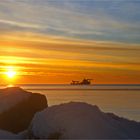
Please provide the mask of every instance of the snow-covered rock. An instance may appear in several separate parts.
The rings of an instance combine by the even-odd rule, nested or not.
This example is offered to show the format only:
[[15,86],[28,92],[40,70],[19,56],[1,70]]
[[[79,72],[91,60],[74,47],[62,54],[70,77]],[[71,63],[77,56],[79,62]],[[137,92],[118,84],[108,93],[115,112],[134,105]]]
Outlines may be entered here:
[[35,113],[42,110],[48,106],[47,104],[47,100],[45,96],[38,93],[34,93],[28,92],[18,87],[9,87],[11,88],[1,89],[0,92],[0,129],[2,129],[10,131],[16,133],[24,130],[27,129]]
[[50,107],[49,107],[42,111],[38,113],[37,113],[33,119],[28,131],[28,135],[27,138],[36,138],[45,139],[49,138],[62,139],[92,139],[94,138],[99,139],[97,138],[104,139],[122,139],[124,138],[129,139],[140,138],[140,123],[122,118],[119,117],[113,114],[108,113],[104,113],[96,106],[91,105],[84,103],[70,102],[72,103],[63,104]]
[[0,130],[0,139],[18,139],[18,136],[12,133],[6,131]]

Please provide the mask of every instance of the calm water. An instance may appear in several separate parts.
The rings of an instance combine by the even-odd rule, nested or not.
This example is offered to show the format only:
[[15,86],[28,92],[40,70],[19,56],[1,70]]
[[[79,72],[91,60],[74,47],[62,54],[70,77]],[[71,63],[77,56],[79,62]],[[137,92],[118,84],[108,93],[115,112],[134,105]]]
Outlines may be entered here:
[[73,101],[87,102],[88,103],[99,106],[103,112],[112,112],[120,116],[128,118],[134,120],[140,121],[140,85],[100,85],[82,86],[62,85],[20,85],[20,86],[29,91],[42,93],[46,95],[48,102],[49,106],[68,102]]

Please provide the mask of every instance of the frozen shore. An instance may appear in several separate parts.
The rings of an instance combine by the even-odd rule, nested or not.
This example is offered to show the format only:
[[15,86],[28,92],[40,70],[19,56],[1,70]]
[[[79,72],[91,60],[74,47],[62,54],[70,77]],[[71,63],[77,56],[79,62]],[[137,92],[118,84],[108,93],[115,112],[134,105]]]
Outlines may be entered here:
[[[52,139],[106,139],[140,139],[140,132],[139,134],[140,126],[140,122],[132,121],[125,118],[118,117],[118,116],[112,113],[105,113],[100,110],[96,105],[91,105],[86,103],[80,102],[71,102],[63,104],[48,107],[47,105],[42,107],[42,109],[36,110],[28,126],[25,130],[15,134],[7,131],[5,131],[5,129],[0,130],[0,138],[3,139],[9,138],[20,139]],[[16,97],[14,98],[11,97],[6,100],[10,103],[12,103],[8,100],[11,100],[16,99],[17,102],[15,106],[22,107],[18,105],[21,100],[23,96],[19,95],[24,93],[23,100],[27,99],[29,95],[28,94],[33,94],[18,88],[11,88],[11,89],[4,93],[10,94],[12,90],[12,94]],[[38,99],[35,105],[35,101],[34,103],[35,106],[32,106],[32,108],[28,109],[28,113],[37,105],[42,104],[42,98],[38,98],[42,96],[37,96]],[[14,122],[15,127],[17,124],[18,120]],[[18,100],[17,96],[20,96],[20,101]],[[20,115],[18,116],[22,118],[24,118],[24,116]],[[11,117],[9,114],[9,119],[10,121]],[[11,105],[12,104],[9,104],[9,109]],[[0,105],[2,101],[0,99]],[[22,108],[25,105],[23,104]],[[0,97],[2,97],[1,93]],[[5,99],[7,98],[5,95]],[[31,100],[28,102],[32,102]],[[28,106],[26,106],[27,110]],[[20,109],[16,111],[20,111]],[[24,112],[26,113],[26,109]],[[1,123],[0,121],[0,125],[1,127]],[[27,94],[25,97],[26,92]],[[4,104],[3,106],[0,107],[4,107]],[[15,112],[18,113],[20,112]]]

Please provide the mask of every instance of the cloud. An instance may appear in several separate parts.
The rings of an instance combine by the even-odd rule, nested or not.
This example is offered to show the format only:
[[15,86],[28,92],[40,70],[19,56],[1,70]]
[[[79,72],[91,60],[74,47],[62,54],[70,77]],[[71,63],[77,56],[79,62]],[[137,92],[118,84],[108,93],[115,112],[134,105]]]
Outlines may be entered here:
[[[46,34],[46,35],[63,36],[76,38],[88,40],[94,40],[115,41],[120,42],[139,43],[140,29],[139,23],[135,16],[139,14],[133,10],[132,13],[129,13],[129,9],[131,8],[129,3],[125,3],[120,1],[119,2],[97,1],[87,1],[83,2],[66,0],[67,1],[60,0],[59,2],[55,1],[46,1],[42,0],[38,1],[34,0],[26,1],[19,1],[17,0],[13,1],[9,1],[8,0],[0,2],[0,12],[1,22],[6,24],[6,26],[10,26],[10,28],[7,27],[5,30],[13,31],[18,30],[20,31],[20,27],[24,29],[24,31],[36,32]],[[132,5],[132,9],[137,8],[139,4],[131,1]],[[112,8],[114,9],[117,6],[118,12],[113,11]],[[1,24],[1,29],[3,26]],[[124,17],[128,17],[127,19]]]
[[57,1],[43,0],[5,0],[0,2],[0,66],[12,65],[20,67],[24,75],[32,75],[36,74],[40,75],[54,72],[54,75],[61,74],[64,72],[72,74],[75,72],[80,73],[90,73],[93,75],[94,72],[102,74],[103,72],[112,73],[128,74],[137,73],[140,71],[139,61],[140,57],[140,22],[139,9],[140,3],[132,0],[126,1],[105,1],[89,0],[85,1],[73,0],[61,0]]
[[41,26],[33,24],[20,22],[13,21],[0,19],[0,23],[4,24],[8,24],[10,26],[15,26],[23,28],[30,28],[33,29],[31,28],[40,29],[41,27]]
[[17,65],[28,68],[33,70],[33,71],[37,69],[41,71],[53,70],[74,71],[82,71],[91,72],[98,69],[103,69],[124,70],[128,71],[133,70],[131,71],[136,71],[140,70],[139,65],[139,55],[140,49],[138,44],[120,43],[116,42],[102,41],[93,41],[81,40],[70,38],[66,38],[50,36],[39,34],[28,33],[27,35],[23,33],[17,33],[18,32],[6,35],[0,35],[1,46],[0,51],[0,62],[4,65]]

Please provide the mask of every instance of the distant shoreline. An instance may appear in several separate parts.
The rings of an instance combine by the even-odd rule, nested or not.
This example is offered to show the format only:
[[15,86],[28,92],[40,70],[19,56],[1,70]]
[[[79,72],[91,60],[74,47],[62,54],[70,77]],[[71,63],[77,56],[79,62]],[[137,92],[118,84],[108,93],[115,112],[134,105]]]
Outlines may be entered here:
[[17,85],[0,85],[0,89],[6,88],[9,87],[20,87],[26,90],[35,90],[39,91],[44,90],[72,90],[70,91],[75,90],[82,90],[103,91],[140,91],[140,85],[138,84],[134,85],[134,84],[129,85],[131,84],[123,85],[125,84],[121,85],[120,84],[118,85],[114,84],[108,85],[110,84],[105,85],[105,84],[87,85],[76,85],[60,84],[19,84]]
[[[15,84],[15,86],[81,86],[81,85],[77,85],[65,84]],[[92,84],[90,85],[82,85],[83,86],[140,86],[140,84]],[[0,86],[7,86],[8,84],[0,84]],[[9,85],[10,85],[11,84],[9,84]]]
[[25,90],[93,90],[106,91],[104,90],[108,91],[121,90],[136,90],[136,91],[140,90],[140,89],[75,89],[77,88],[73,89],[63,89],[65,88],[59,89],[61,88],[55,89],[56,88],[52,89],[54,88],[50,89],[45,88],[47,89],[28,89],[28,88]]

